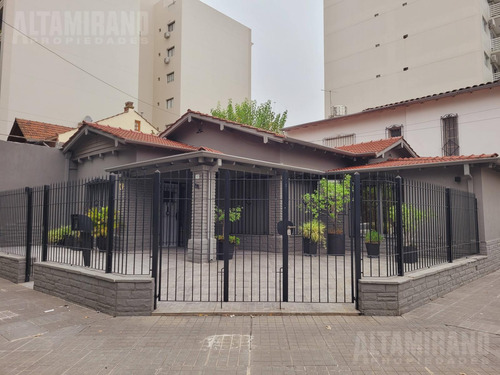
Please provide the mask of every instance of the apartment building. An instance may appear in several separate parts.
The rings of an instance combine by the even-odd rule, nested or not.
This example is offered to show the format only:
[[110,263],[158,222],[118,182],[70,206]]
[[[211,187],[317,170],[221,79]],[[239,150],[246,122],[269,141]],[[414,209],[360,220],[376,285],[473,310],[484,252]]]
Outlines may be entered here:
[[205,112],[230,98],[241,100],[251,95],[251,30],[197,0],[73,0],[0,0],[1,33],[0,40],[0,139],[6,138],[16,117],[75,127],[87,116],[96,119],[108,117],[110,108],[120,107],[127,101],[136,102],[136,111],[161,130],[169,123],[174,122],[188,108]]
[[500,38],[500,0],[384,0],[370,1],[352,0],[348,1],[324,0],[325,85],[325,118],[338,114],[350,114],[381,105],[487,82],[499,79]]

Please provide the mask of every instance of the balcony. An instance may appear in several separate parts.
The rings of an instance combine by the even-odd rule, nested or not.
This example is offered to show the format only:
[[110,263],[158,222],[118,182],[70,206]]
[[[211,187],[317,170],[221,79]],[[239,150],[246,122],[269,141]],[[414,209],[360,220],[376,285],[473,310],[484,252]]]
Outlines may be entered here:
[[493,73],[493,81],[495,81],[500,80],[500,72],[495,72],[497,73]]
[[492,18],[499,17],[500,15],[500,3],[492,3],[494,4],[490,4],[490,15]]
[[492,53],[496,53],[500,52],[500,37],[499,37],[492,39],[491,45],[491,49]]

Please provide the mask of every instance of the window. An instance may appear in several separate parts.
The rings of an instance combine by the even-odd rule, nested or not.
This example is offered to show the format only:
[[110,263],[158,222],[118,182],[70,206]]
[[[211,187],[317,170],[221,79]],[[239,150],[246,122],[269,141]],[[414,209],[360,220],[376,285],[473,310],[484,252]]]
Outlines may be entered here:
[[169,23],[167,28],[168,30],[168,32],[170,32],[174,31],[175,21],[170,23]]
[[167,83],[173,82],[174,80],[174,72],[167,74]]
[[166,108],[169,109],[173,108],[173,106],[174,98],[169,98],[171,99],[167,99],[166,102]]
[[401,137],[403,134],[403,125],[396,124],[386,128],[387,132],[387,137],[390,138],[397,137]]
[[325,146],[334,148],[346,145],[350,145],[355,143],[355,134],[351,134],[347,135],[341,135],[336,137],[328,138],[323,139],[323,145]]
[[173,47],[168,49],[167,50],[167,56],[169,57],[173,57],[174,55],[175,47]]
[[457,114],[448,114],[441,117],[442,127],[443,156],[456,156],[460,154],[459,146],[458,127]]
[[136,131],[141,131],[141,122],[137,120],[135,120],[134,129]]

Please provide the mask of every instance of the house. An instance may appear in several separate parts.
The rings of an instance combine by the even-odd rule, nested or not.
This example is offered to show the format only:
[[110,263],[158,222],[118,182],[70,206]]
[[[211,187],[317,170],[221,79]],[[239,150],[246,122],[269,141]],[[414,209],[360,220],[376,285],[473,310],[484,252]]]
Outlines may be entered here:
[[49,146],[50,147],[55,147],[58,142],[61,135],[73,130],[72,128],[64,126],[45,123],[35,121],[16,118],[8,137],[7,141],[11,142],[26,143]]
[[331,147],[340,147],[346,145],[402,136],[419,155],[434,156],[466,155],[498,152],[498,139],[500,139],[500,131],[497,123],[500,116],[500,80],[496,82],[481,84],[371,108],[360,112],[285,128],[285,132],[288,136]]

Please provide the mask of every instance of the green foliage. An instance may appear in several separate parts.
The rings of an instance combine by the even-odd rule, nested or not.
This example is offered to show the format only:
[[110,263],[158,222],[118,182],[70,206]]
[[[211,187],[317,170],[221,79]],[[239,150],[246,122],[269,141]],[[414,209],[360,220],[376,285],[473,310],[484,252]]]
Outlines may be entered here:
[[61,226],[61,227],[53,229],[48,232],[48,242],[52,244],[62,244],[65,238],[71,235],[75,235],[75,233],[71,230],[71,226]]
[[325,233],[326,227],[324,223],[314,218],[313,220],[306,222],[299,226],[299,229],[303,237],[308,239],[314,242],[324,244],[325,242]]
[[343,180],[343,181],[320,179],[319,186],[312,194],[306,193],[303,197],[303,207],[307,213],[311,213],[314,219],[318,219],[321,214],[326,214],[335,220],[339,214],[343,212],[346,205],[350,199],[350,186],[351,176],[347,174]]
[[[217,240],[222,241],[224,240],[224,234],[225,210],[216,206],[215,209],[215,221],[222,224],[222,234],[217,236],[216,235]],[[232,223],[240,220],[243,207],[238,206],[229,209],[229,221]],[[229,235],[229,241],[231,244],[240,245],[240,239],[233,235]]]
[[[405,245],[410,245],[413,239],[413,235],[417,229],[419,224],[426,220],[428,216],[427,212],[416,207],[415,205],[407,203],[402,203],[402,219],[403,233]],[[390,219],[393,223],[396,223],[396,206],[392,206],[389,211],[389,215]]]
[[215,109],[211,109],[211,115],[220,118],[244,124],[250,125],[275,132],[281,132],[287,120],[287,110],[281,114],[273,112],[271,99],[259,105],[253,100],[245,99],[242,103],[233,105],[231,98],[228,102],[228,106],[222,109],[220,101]]
[[[240,238],[233,235],[229,235],[229,242],[230,244],[239,245],[240,243]],[[224,235],[219,235],[215,238],[219,241],[223,241],[224,239]]]
[[374,230],[369,230],[366,236],[365,237],[365,243],[374,243],[372,244],[380,243],[383,239],[383,235],[381,235],[378,231]]
[[[95,207],[88,210],[87,215],[92,221],[93,226],[93,230],[92,235],[97,238],[98,237],[107,237],[108,206],[104,206],[102,207]],[[114,224],[113,226],[115,230],[119,227],[118,216],[118,211],[115,211],[114,216]]]

